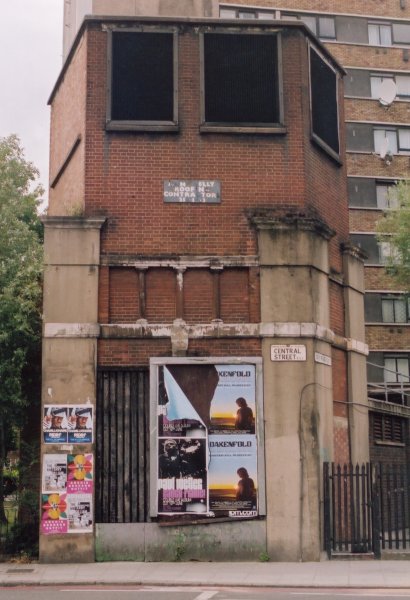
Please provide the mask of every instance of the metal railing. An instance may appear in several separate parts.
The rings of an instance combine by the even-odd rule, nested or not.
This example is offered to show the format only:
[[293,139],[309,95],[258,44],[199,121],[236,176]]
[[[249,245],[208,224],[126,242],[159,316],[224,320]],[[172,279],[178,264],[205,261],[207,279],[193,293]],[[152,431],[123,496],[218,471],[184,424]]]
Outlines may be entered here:
[[[410,406],[410,377],[400,372],[389,369],[388,368],[371,362],[367,362],[367,365],[382,371],[381,381],[373,382],[368,382],[368,398],[371,400],[381,401],[395,405]],[[386,381],[386,374],[390,373],[393,374],[396,381]]]
[[323,477],[324,489],[324,546],[330,558],[341,553],[372,553],[375,558],[381,558],[381,550],[401,551],[410,551],[410,467],[406,465],[365,464],[361,465],[324,463]]

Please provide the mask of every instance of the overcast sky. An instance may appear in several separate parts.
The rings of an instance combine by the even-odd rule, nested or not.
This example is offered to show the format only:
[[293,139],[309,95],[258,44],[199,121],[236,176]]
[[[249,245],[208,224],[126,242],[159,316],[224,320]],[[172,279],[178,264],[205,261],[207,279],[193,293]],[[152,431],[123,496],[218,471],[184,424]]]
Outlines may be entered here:
[[47,193],[48,181],[49,121],[49,109],[47,101],[62,65],[62,24],[64,0],[0,0],[0,137],[15,133],[20,137],[26,158],[34,163],[40,172],[40,180]]

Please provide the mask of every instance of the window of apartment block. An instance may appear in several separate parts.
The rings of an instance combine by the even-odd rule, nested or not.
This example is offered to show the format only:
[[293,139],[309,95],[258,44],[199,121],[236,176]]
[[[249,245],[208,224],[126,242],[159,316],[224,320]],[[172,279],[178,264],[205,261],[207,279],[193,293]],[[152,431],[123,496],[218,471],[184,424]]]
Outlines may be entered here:
[[387,23],[368,23],[368,30],[369,44],[376,46],[392,46],[392,31],[391,24]]
[[242,34],[222,33],[204,33],[203,38],[203,80],[202,131],[206,131],[208,126],[213,129],[219,128],[248,127],[252,128],[277,127],[281,121],[280,98],[280,80],[278,62],[278,34]]
[[392,415],[379,413],[372,413],[372,425],[373,437],[375,441],[384,442],[395,442],[401,444],[405,444],[405,420],[404,418]]
[[393,297],[381,297],[382,318],[382,322],[387,323],[406,323],[408,320],[407,301],[404,297],[396,296],[398,297],[391,296]]
[[384,210],[387,209],[394,209],[398,207],[398,200],[396,192],[396,188],[394,183],[386,182],[376,182],[376,192],[377,208]]
[[400,98],[409,98],[410,96],[410,75],[396,75],[395,80],[397,88],[397,96]]
[[301,15],[285,13],[281,13],[281,18],[285,20],[301,20],[314,34],[320,38],[332,39],[336,39],[335,19],[331,16],[324,16],[301,14]]
[[220,8],[220,18],[233,19],[257,19],[270,20],[275,18],[275,11],[262,11],[248,10],[232,9]]
[[379,154],[383,150],[385,150],[386,138],[387,140],[387,149],[393,154],[398,154],[398,148],[397,131],[394,129],[384,129],[374,128],[374,151]]
[[393,74],[376,74],[370,76],[371,97],[375,99],[379,99],[381,94],[381,86],[384,81],[389,80],[394,81],[394,77]]
[[320,145],[326,149],[330,150],[332,154],[339,155],[338,103],[338,90],[337,75],[335,71],[325,59],[310,46],[310,76],[311,114],[312,136]]
[[368,323],[405,323],[409,322],[409,305],[408,298],[399,294],[389,294],[366,292],[364,300],[365,314],[365,321]]
[[399,152],[410,152],[410,129],[406,129],[402,128],[404,129],[398,129],[398,146]]
[[387,383],[409,383],[409,359],[408,355],[393,355],[391,356],[384,356],[384,381]]
[[393,39],[394,43],[399,44],[410,44],[410,25],[405,23],[393,23]]
[[380,249],[375,234],[359,233],[352,233],[350,236],[352,243],[357,246],[363,250],[368,257],[364,260],[365,264],[373,264],[377,265],[380,264]]
[[177,124],[176,79],[176,33],[168,31],[138,31],[123,30],[111,32],[111,54],[109,62],[110,76],[107,122],[107,128],[133,128],[148,129],[163,128],[175,129]]

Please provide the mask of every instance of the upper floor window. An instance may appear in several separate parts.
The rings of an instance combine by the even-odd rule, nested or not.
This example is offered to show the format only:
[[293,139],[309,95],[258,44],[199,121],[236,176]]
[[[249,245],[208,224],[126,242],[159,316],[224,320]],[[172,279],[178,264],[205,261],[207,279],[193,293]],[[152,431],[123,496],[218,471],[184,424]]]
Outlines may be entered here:
[[387,151],[391,152],[391,154],[405,153],[410,152],[410,128],[374,128],[374,149],[376,153],[378,153],[387,147]]
[[407,323],[408,319],[408,303],[404,297],[396,296],[398,297],[393,296],[391,297],[381,297],[382,318],[382,322],[387,323]]
[[371,96],[372,98],[379,99],[381,94],[381,87],[382,83],[386,80],[390,80],[395,82],[397,90],[397,97],[402,98],[410,97],[410,75],[378,74],[373,74],[370,76]]
[[399,294],[386,294],[374,292],[367,292],[364,299],[365,311],[365,319],[367,323],[408,323],[410,319],[409,310],[409,302],[407,297]]
[[324,16],[308,15],[301,14],[299,18],[310,28],[312,32],[320,38],[332,39],[336,39],[335,20],[333,17]]
[[311,46],[310,49],[310,79],[312,135],[315,140],[326,149],[331,151],[333,155],[339,156],[339,134],[338,111],[338,85],[337,74],[330,64]]
[[392,46],[392,28],[390,23],[369,23],[368,28],[369,44],[376,46]]
[[394,209],[398,207],[398,203],[397,192],[395,185],[390,183],[380,182],[376,182],[376,192],[377,208],[382,210],[389,209]]
[[410,374],[409,367],[409,359],[408,355],[399,355],[395,356],[384,356],[384,381],[387,383],[408,383],[410,378],[409,375]]
[[281,120],[279,71],[278,62],[278,34],[241,34],[243,33],[203,33],[203,69],[202,80],[203,90],[202,119],[203,125],[200,130],[230,127],[267,128],[277,127]]
[[171,31],[148,30],[144,31],[121,30],[112,32],[110,40],[111,50],[109,64],[109,90],[107,108],[107,127],[114,129],[175,129],[177,125],[176,74],[176,34]]
[[240,19],[259,19],[270,20],[275,18],[275,11],[263,11],[235,9],[220,8],[220,18],[233,19],[239,18]]

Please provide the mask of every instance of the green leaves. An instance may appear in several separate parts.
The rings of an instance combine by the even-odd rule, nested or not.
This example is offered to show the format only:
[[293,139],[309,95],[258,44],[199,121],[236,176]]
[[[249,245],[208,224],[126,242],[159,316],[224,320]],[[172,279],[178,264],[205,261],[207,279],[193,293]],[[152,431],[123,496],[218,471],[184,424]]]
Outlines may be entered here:
[[389,273],[403,290],[410,291],[410,180],[399,182],[394,188],[394,199],[397,200],[397,208],[391,209],[385,212],[383,217],[377,224],[376,230],[378,235],[378,240],[383,243],[389,243],[391,248],[390,257],[387,263],[387,268]]
[[35,184],[38,173],[34,166],[25,160],[18,136],[12,135],[5,138],[0,138],[0,418],[8,429],[21,426],[24,418],[24,410],[29,400],[25,392],[24,379],[24,372],[27,367],[27,358],[40,343],[41,321],[40,317],[41,303],[41,279],[42,257],[41,224],[37,213],[37,209],[42,191],[41,187]]

